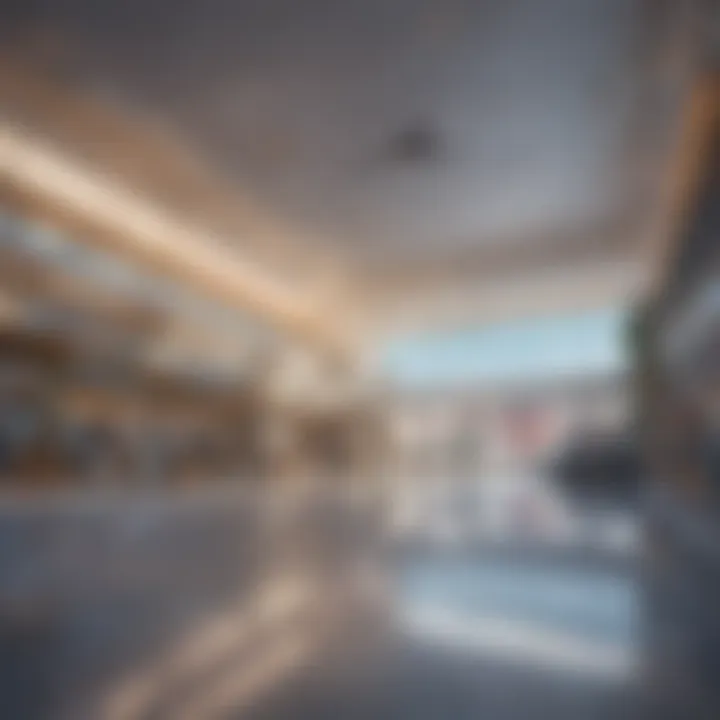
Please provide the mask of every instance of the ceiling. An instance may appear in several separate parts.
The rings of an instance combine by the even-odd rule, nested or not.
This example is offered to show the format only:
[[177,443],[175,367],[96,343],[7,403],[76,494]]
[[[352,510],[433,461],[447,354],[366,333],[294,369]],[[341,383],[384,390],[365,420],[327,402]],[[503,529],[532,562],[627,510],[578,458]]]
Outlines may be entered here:
[[213,237],[266,264],[292,287],[322,284],[380,324],[426,316],[430,307],[451,306],[471,317],[493,302],[475,290],[494,284],[514,282],[521,295],[529,273],[560,268],[560,281],[575,269],[606,266],[607,288],[592,302],[614,299],[636,281],[631,271],[618,289],[618,264],[635,259],[646,226],[659,201],[660,183],[672,149],[680,104],[688,88],[702,27],[701,0],[347,0],[37,0],[31,3],[6,3],[0,88],[5,116],[54,140],[136,192],[213,232]]

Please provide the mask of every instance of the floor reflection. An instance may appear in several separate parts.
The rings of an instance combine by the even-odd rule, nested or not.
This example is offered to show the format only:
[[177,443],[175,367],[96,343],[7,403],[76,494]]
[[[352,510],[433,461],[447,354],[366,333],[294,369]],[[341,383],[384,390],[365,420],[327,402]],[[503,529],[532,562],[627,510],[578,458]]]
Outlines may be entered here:
[[485,656],[565,670],[604,675],[624,679],[631,675],[636,664],[637,636],[637,588],[632,574],[608,568],[595,568],[549,559],[543,562],[466,557],[416,560],[403,569],[400,583],[402,600],[398,610],[399,618],[410,633],[419,638],[480,653]]
[[385,628],[358,627],[324,658],[274,694],[252,714],[260,720],[335,720],[341,718],[364,720],[586,720],[637,716],[637,688],[634,675],[637,646],[637,587],[633,568],[623,563],[586,563],[565,557],[525,560],[505,555],[416,553],[396,559],[394,622]]

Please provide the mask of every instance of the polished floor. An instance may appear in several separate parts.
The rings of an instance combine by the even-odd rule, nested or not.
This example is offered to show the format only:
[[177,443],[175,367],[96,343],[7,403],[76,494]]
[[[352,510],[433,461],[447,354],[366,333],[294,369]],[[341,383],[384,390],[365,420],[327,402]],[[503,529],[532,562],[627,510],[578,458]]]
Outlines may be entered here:
[[[395,620],[380,634],[358,630],[250,711],[254,720],[520,720],[598,720],[637,717],[634,677],[636,590],[632,573],[545,561],[543,565],[483,559],[435,559],[428,561],[416,560],[398,570]],[[233,717],[248,717],[247,708]]]

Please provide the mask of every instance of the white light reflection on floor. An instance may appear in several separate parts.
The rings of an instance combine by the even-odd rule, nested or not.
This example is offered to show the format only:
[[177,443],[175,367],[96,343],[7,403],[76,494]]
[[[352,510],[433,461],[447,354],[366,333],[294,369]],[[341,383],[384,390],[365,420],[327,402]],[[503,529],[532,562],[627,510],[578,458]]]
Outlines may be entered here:
[[446,567],[416,567],[406,576],[399,620],[405,631],[430,642],[477,653],[485,657],[612,680],[627,680],[633,677],[637,668],[636,615],[637,596],[632,579],[609,574],[535,567],[526,569],[508,568],[500,564],[486,564]]

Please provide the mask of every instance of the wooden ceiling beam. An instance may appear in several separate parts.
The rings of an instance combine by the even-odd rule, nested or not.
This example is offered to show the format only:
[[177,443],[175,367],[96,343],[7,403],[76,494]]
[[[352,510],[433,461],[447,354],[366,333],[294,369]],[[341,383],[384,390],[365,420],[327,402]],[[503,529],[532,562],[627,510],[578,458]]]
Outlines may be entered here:
[[226,239],[215,236],[154,205],[91,168],[87,167],[19,128],[4,124],[0,129],[0,198],[7,202],[22,203],[24,211],[85,231],[74,234],[74,239],[91,244],[102,243],[122,256],[166,274],[235,309],[262,317],[281,331],[325,351],[343,354],[346,350],[343,335],[318,306],[318,298],[306,293],[300,294],[276,278],[267,269],[244,258]]
[[692,88],[677,124],[676,141],[668,159],[662,181],[657,208],[647,233],[647,256],[649,267],[649,294],[658,293],[664,287],[680,242],[683,238],[683,229],[699,191],[711,157],[710,148],[714,134],[720,124],[720,73],[714,71],[701,75]]

